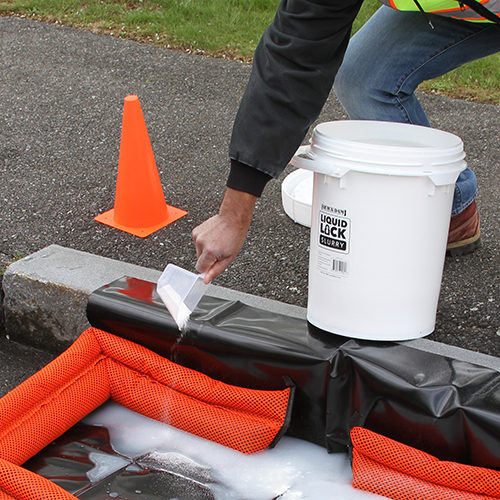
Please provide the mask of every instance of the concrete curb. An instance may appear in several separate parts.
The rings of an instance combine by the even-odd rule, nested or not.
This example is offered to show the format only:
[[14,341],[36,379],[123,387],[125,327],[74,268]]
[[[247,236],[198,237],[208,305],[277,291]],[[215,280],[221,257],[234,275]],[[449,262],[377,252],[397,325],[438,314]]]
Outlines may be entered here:
[[[4,292],[3,307],[6,331],[12,340],[56,354],[60,353],[74,341],[80,333],[90,326],[86,314],[86,306],[91,293],[100,287],[124,276],[133,277],[155,283],[162,272],[130,264],[55,245],[51,245],[8,266],[3,277],[2,287]],[[305,318],[305,309],[210,285],[207,293],[212,296],[230,300],[240,300],[247,304],[279,313]]]
[[[6,331],[12,340],[56,354],[60,353],[66,348],[90,325],[86,315],[86,306],[91,293],[101,287],[124,276],[128,276],[152,282],[156,282],[162,272],[130,264],[55,245],[50,245],[42,250],[10,264],[5,271],[2,284],[4,294],[3,307]],[[500,371],[500,359],[495,357],[424,339],[419,339],[403,343],[413,348]],[[277,313],[305,319],[307,310],[299,307],[216,286],[210,285],[207,295],[229,300],[237,300],[254,307]]]

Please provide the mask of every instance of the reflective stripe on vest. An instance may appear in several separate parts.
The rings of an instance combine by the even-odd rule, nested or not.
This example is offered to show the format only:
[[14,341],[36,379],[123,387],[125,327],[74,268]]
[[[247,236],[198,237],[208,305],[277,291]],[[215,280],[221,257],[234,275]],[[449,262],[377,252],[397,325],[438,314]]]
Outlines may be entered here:
[[[458,0],[418,0],[418,3],[413,0],[378,0],[382,3],[395,9],[403,11],[419,11],[419,3],[425,13],[429,13],[442,15],[461,20],[481,22],[490,22],[471,8]],[[477,2],[498,17],[500,17],[500,0],[481,0]]]

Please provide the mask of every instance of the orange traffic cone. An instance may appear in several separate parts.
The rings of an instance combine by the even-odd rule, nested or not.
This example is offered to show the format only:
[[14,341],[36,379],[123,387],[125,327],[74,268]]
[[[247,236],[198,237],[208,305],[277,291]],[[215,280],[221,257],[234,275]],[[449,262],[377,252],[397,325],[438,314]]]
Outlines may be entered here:
[[164,196],[145,122],[138,97],[134,95],[125,96],[116,188],[114,208],[95,217],[96,221],[135,235],[141,237],[145,237],[185,215],[186,211],[166,205]]

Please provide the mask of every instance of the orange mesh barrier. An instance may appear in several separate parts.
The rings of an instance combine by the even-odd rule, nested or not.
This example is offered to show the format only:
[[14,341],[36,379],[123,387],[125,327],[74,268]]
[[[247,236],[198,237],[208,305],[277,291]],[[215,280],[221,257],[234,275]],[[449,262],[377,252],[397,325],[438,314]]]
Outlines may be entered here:
[[75,497],[57,485],[46,479],[32,472],[4,460],[0,459],[0,500],[40,499],[49,500],[77,500]]
[[434,500],[438,499],[455,500],[484,500],[500,498],[500,472],[493,470],[451,462],[441,461],[431,455],[365,429],[356,426],[351,432],[351,439],[353,447],[353,487],[397,500]]
[[41,370],[0,399],[0,458],[18,466],[38,452],[109,398],[134,411],[245,453],[251,453],[267,448],[272,442],[285,423],[291,392],[290,388],[279,391],[262,391],[235,387],[214,380],[202,374],[175,364],[139,345],[91,327],[81,334],[72,346]]
[[270,391],[246,389],[222,383],[198,372],[180,366],[167,360],[143,347],[122,339],[116,343],[116,337],[102,331],[95,330],[104,354],[109,358],[108,369],[111,397],[116,403],[156,420],[164,422],[191,433],[245,453],[252,453],[265,449],[270,445],[285,422],[290,395],[290,388],[280,391]]
[[102,362],[105,358],[93,333],[86,330],[71,347],[41,370],[15,388],[0,399],[0,458],[20,465],[42,449],[92,411],[110,398],[107,370]]

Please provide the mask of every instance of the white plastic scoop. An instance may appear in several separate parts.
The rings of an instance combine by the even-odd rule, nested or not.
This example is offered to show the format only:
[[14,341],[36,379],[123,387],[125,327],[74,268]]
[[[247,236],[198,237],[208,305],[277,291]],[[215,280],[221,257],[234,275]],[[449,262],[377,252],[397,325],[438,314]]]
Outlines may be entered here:
[[157,282],[157,292],[181,331],[186,327],[189,317],[205,293],[208,286],[203,283],[204,274],[195,274],[172,264],[168,264]]

